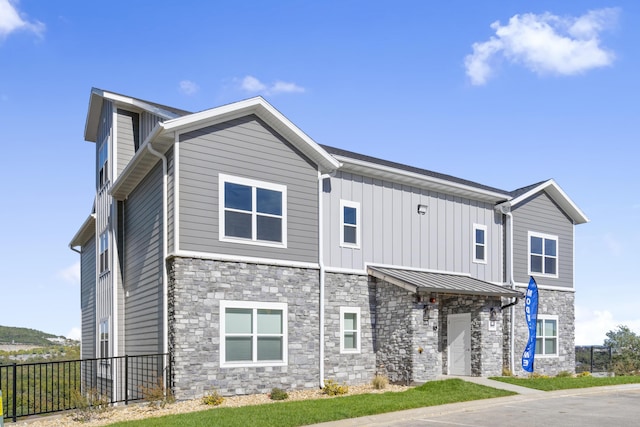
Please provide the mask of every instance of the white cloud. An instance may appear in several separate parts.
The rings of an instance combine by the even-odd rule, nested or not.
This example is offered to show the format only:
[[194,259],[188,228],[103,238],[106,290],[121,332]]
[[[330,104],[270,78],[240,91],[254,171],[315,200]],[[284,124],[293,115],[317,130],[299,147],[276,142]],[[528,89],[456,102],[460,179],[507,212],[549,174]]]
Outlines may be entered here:
[[304,88],[294,83],[290,82],[277,81],[270,85],[265,84],[255,77],[248,75],[243,78],[240,82],[240,88],[246,92],[255,93],[261,93],[267,95],[282,93],[299,93],[306,92]]
[[66,338],[74,340],[81,340],[81,328],[79,327],[74,327],[66,334]]
[[179,82],[179,87],[181,92],[187,95],[192,95],[198,92],[200,88],[199,87],[195,82],[188,80],[183,80]]
[[606,338],[606,333],[613,330],[617,330],[618,326],[623,325],[627,326],[636,333],[640,332],[640,316],[635,319],[615,319],[612,313],[606,309],[600,310],[584,310],[580,306],[576,306],[575,335],[575,345],[602,345]]
[[80,283],[80,262],[78,261],[72,265],[57,272],[57,277],[58,277],[71,284],[75,285]]
[[513,63],[519,64],[539,75],[551,74],[566,75],[578,74],[591,69],[611,65],[615,58],[615,54],[601,46],[599,35],[603,30],[614,27],[620,9],[609,8],[591,11],[579,17],[561,17],[548,13],[515,15],[509,19],[508,24],[503,26],[497,21],[490,25],[496,32],[487,42],[477,42],[472,45],[473,53],[465,57],[466,72],[473,85],[484,85],[494,72],[496,57],[500,56]]
[[0,38],[3,38],[16,31],[23,30],[29,31],[39,36],[41,36],[45,29],[45,25],[41,22],[37,21],[29,21],[23,18],[17,8],[17,1],[5,0],[0,0]]

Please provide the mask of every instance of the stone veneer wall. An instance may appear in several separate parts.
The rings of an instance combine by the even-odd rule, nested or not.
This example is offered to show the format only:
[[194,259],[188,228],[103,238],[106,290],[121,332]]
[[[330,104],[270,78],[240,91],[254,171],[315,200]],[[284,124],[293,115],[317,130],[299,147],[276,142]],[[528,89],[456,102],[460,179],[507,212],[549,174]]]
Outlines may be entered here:
[[424,382],[428,380],[435,379],[441,370],[441,352],[438,346],[438,332],[433,330],[433,326],[438,324],[438,311],[436,307],[431,307],[429,319],[425,320],[424,315],[424,303],[417,302],[416,295],[395,285],[382,281],[378,281],[376,287],[377,315],[376,325],[377,361],[378,371],[388,377],[390,381],[404,383]]
[[[375,340],[374,339],[376,306],[375,293],[375,285],[368,282],[368,276],[351,274],[325,273],[325,379],[331,379],[351,385],[369,384],[376,372]],[[360,307],[360,322],[361,334],[360,353],[340,353],[340,311],[340,307]]]
[[[174,393],[179,400],[200,397],[216,388],[222,395],[265,393],[276,387],[292,390],[319,387],[319,270],[177,257],[168,260],[169,280],[169,331],[170,351],[173,357],[173,371]],[[231,300],[288,303],[288,366],[221,368],[219,351],[220,337],[219,323],[220,319],[219,300]]]
[[[471,313],[471,376],[494,376],[501,375],[503,366],[503,320],[500,312],[501,302],[500,297],[483,297],[467,295],[460,296],[440,295],[441,314],[440,331],[440,348],[444,349],[443,354],[442,373],[447,374],[448,355],[446,350],[448,345],[447,334],[447,316],[452,314]],[[493,324],[490,320],[490,310],[493,306],[497,311],[497,319]]]
[[[546,375],[555,375],[562,371],[575,372],[575,293],[570,291],[563,291],[539,289],[539,296],[538,315],[558,315],[558,356],[536,356],[534,360],[534,372]],[[525,320],[523,299],[515,307],[515,367],[514,374],[520,376],[526,376],[530,374],[523,370],[521,364],[521,359],[528,337],[528,328]]]

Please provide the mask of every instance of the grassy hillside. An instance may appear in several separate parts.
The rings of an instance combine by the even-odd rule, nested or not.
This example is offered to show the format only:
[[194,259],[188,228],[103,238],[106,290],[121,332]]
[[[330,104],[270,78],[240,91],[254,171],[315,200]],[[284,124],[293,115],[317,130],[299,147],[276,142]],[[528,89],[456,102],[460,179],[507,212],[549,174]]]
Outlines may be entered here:
[[47,338],[63,338],[65,337],[60,337],[40,331],[32,329],[15,327],[0,326],[0,343],[5,343],[9,344],[13,343],[18,344],[24,344],[42,346],[49,346],[56,344]]

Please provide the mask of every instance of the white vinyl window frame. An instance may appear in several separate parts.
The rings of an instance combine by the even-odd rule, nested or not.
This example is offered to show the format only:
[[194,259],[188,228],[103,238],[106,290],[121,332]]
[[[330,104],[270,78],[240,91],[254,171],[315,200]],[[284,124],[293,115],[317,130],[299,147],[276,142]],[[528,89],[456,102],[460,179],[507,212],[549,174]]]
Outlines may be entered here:
[[107,273],[110,269],[109,262],[109,233],[108,229],[102,232],[99,237],[99,249],[98,264],[99,274]]
[[[539,324],[536,329],[536,351],[535,358],[557,358],[559,355],[559,346],[560,342],[559,333],[559,319],[557,315],[538,315],[537,320]],[[548,335],[545,327],[547,322],[551,322],[555,323],[555,335]],[[546,340],[555,340],[555,352],[551,353],[546,351]]]
[[[527,244],[528,248],[527,252],[528,256],[527,260],[528,270],[528,275],[554,278],[558,278],[560,262],[559,253],[559,241],[558,236],[548,234],[528,231]],[[537,238],[542,239],[542,253],[532,253],[532,248],[531,246],[532,238]],[[541,271],[532,271],[532,256],[541,257]],[[555,254],[549,254],[546,250],[546,241],[555,241]],[[547,273],[546,260],[554,260],[555,264],[555,273]]]
[[[340,307],[340,353],[361,353],[361,311],[359,307]],[[354,316],[356,324],[354,328],[346,328],[346,321],[347,315]],[[355,341],[355,345],[347,346],[346,334],[353,336]]]
[[102,141],[98,148],[97,155],[97,169],[98,173],[97,177],[98,189],[99,191],[103,189],[106,185],[109,180],[109,136],[106,136]]
[[[349,248],[360,249],[361,235],[361,224],[360,203],[341,199],[340,202],[340,246]],[[355,210],[355,225],[349,222],[345,222],[345,208]],[[353,230],[355,237],[355,242],[345,240],[346,235],[345,228]]]
[[[472,258],[474,263],[478,263],[487,264],[487,251],[488,247],[487,242],[487,226],[480,224],[473,224],[473,234],[472,238],[473,242],[472,249]],[[482,239],[478,239],[478,233],[480,230],[482,233]],[[481,248],[483,257],[478,257],[478,252]]]
[[[284,366],[288,365],[288,305],[285,303],[242,301],[220,300],[220,368],[226,368],[249,367],[261,367]],[[227,320],[226,311],[230,308],[244,309],[252,311],[252,329],[251,333],[246,335],[252,337],[252,361],[226,361],[226,340],[227,336],[236,336],[239,334],[226,333]],[[277,336],[282,337],[282,360],[277,360],[259,361],[257,353],[258,349],[257,341],[259,336]],[[273,335],[264,335],[258,333],[258,318],[257,314],[258,310],[273,310],[282,312],[282,333]]]
[[[251,179],[223,174],[219,174],[218,178],[219,184],[218,194],[219,206],[219,237],[220,241],[280,248],[287,248],[287,188],[285,185],[277,184]],[[251,187],[252,191],[252,211],[239,210],[225,207],[225,183],[236,184]],[[251,214],[251,238],[245,238],[225,235],[225,211]],[[276,215],[264,214],[257,211],[257,189],[264,189],[279,192],[281,193],[281,215]],[[258,228],[257,223],[259,216],[277,218],[281,219],[281,241],[279,242],[258,239],[257,232]]]

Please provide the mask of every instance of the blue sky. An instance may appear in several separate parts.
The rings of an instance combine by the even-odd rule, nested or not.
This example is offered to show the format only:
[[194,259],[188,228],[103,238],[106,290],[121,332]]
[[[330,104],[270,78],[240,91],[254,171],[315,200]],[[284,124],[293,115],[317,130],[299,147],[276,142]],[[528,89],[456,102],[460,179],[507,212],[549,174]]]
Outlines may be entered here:
[[198,111],[260,94],[317,142],[441,172],[510,190],[553,177],[592,222],[576,227],[576,341],[580,344],[601,344],[607,331],[623,323],[640,333],[640,317],[637,300],[640,280],[634,270],[640,251],[640,171],[638,167],[640,131],[640,1],[502,1],[394,2],[356,1],[190,2],[72,1],[0,0],[0,180],[2,237],[0,247],[0,324],[33,328],[77,338],[80,324],[78,255],[66,247],[90,211],[94,193],[94,144],[83,141],[83,134],[90,89],[96,87],[193,111]]

